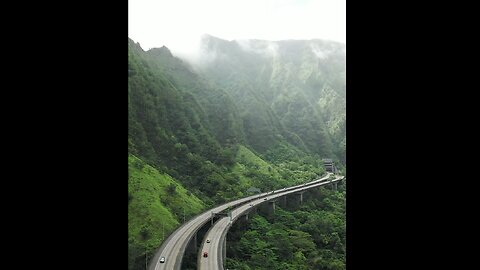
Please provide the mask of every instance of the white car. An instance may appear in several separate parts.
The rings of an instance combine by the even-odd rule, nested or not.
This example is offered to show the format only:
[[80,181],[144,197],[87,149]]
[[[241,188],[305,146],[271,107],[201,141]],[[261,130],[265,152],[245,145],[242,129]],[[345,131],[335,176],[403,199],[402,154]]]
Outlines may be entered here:
[[210,243],[210,240],[208,239],[207,238],[206,243]]
[[165,263],[165,257],[163,257],[160,259],[160,263]]

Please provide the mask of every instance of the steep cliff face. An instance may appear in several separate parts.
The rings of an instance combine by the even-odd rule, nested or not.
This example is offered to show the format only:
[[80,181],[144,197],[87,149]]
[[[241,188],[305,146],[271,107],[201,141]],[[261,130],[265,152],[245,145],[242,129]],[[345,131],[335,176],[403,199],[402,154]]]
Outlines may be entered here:
[[201,43],[201,55],[194,65],[200,73],[217,84],[232,96],[246,126],[249,142],[256,150],[263,152],[276,143],[280,137],[304,150],[326,156],[336,156],[344,162],[345,142],[345,123],[346,119],[345,108],[346,93],[345,64],[346,51],[344,44],[319,40],[290,40],[282,41],[240,40],[228,41],[205,35]]
[[274,42],[254,40],[226,41],[205,35],[202,44],[202,52],[193,63],[177,58],[165,46],[146,51],[129,38],[128,86],[129,215],[129,269],[143,269],[145,258],[150,258],[154,250],[164,239],[158,228],[161,224],[167,234],[182,222],[184,210],[188,217],[214,205],[245,196],[248,189],[254,187],[265,191],[301,183],[317,178],[324,173],[322,158],[344,159],[345,112],[345,50],[342,44],[319,41],[282,41]]

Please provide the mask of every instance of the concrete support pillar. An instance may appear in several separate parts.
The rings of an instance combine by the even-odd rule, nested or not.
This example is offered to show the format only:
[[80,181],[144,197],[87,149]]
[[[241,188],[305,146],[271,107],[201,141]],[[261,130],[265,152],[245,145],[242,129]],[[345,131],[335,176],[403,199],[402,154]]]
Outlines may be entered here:
[[225,238],[223,242],[223,247],[222,251],[223,261],[224,265],[226,262],[226,248],[227,236],[225,236]]
[[198,232],[196,232],[193,237],[190,241],[187,246],[186,251],[192,253],[197,253],[198,249],[198,247],[197,236]]
[[285,196],[281,197],[280,198],[280,205],[285,208],[287,204],[287,197]]
[[196,232],[193,239],[194,243],[193,242],[194,246],[194,252],[197,253],[198,251],[198,247],[197,236],[198,232]]
[[247,213],[240,218],[242,219],[237,220],[237,223],[239,223],[239,227],[240,226],[246,230],[247,228],[248,230],[248,225],[250,216],[250,212]]
[[334,189],[336,192],[337,188],[337,184],[339,183],[335,182],[334,185]]
[[303,193],[305,192],[302,192],[294,194],[298,197],[299,204],[302,204],[303,202]]
[[268,202],[269,206],[269,212],[271,213],[275,213],[275,203],[274,201],[270,201]]
[[291,196],[290,200],[288,200],[289,208],[296,207],[300,206],[303,202],[303,194],[305,191],[302,192],[294,193],[293,194],[289,196]]

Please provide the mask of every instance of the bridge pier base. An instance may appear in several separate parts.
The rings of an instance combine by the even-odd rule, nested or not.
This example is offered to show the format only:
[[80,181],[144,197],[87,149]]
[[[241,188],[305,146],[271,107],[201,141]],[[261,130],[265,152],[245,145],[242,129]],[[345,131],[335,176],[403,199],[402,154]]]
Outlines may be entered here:
[[287,198],[288,197],[284,196],[279,198],[280,200],[280,205],[284,208],[286,207],[287,203]]
[[197,243],[198,245],[197,238],[198,232],[196,232],[193,239],[194,243],[194,251],[196,254],[198,250],[198,246]]
[[346,182],[345,183],[345,178],[339,181],[338,182],[340,187],[342,188],[346,188],[345,184]]
[[274,215],[275,211],[275,201],[270,201],[268,202],[269,208],[269,213],[271,214],[273,213]]
[[196,254],[198,250],[198,244],[197,240],[198,238],[197,236],[198,232],[196,232],[190,241],[187,246],[186,251],[190,253],[194,253]]
[[226,248],[227,236],[225,236],[225,238],[223,242],[223,247],[222,252],[223,262],[225,266],[226,260]]
[[297,196],[295,197],[298,197],[299,204],[302,204],[303,202],[303,193],[305,192],[302,192],[294,194]]

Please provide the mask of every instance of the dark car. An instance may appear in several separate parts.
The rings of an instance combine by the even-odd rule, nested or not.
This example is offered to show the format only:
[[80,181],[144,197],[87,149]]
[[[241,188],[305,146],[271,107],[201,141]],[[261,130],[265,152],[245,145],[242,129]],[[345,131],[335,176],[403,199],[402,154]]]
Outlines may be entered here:
[[208,252],[204,252],[203,255],[203,257],[208,257]]
[[165,263],[165,257],[163,257],[160,259],[160,263]]

